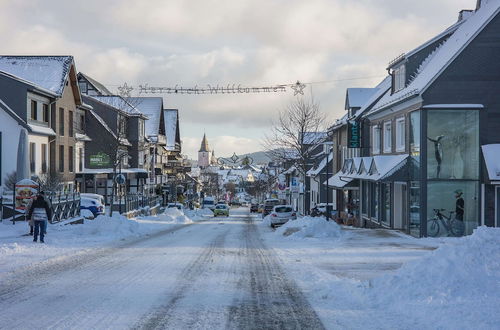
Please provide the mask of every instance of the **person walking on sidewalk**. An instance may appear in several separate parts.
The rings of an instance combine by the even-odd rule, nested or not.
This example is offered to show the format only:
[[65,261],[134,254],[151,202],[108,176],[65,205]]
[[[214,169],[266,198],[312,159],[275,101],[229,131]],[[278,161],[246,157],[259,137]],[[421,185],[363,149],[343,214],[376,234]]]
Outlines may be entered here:
[[33,241],[37,242],[38,236],[40,233],[40,242],[44,244],[44,236],[46,231],[48,220],[51,219],[52,215],[51,209],[48,203],[44,197],[44,193],[42,190],[38,195],[34,201],[33,200],[32,206],[29,211],[28,218],[34,222],[34,232]]

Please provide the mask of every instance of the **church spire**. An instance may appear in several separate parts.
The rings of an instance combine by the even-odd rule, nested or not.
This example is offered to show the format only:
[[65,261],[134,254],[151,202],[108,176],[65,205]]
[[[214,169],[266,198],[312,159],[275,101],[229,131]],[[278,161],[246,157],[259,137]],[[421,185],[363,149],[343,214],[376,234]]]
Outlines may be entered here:
[[208,142],[206,138],[206,134],[204,134],[203,139],[201,143],[201,146],[199,152],[207,152],[211,151],[209,149]]

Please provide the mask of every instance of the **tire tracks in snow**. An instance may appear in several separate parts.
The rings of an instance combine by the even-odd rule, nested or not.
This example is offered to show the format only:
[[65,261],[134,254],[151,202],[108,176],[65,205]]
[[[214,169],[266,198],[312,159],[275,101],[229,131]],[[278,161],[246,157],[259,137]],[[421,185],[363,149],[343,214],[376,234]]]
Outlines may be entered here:
[[183,269],[178,278],[177,283],[172,290],[171,296],[167,303],[157,308],[151,313],[142,318],[133,329],[163,329],[168,328],[169,321],[175,316],[175,310],[178,303],[189,293],[190,289],[194,286],[196,281],[205,273],[211,271],[211,266],[215,261],[217,254],[224,254],[223,248],[226,237],[229,231],[229,229],[217,235],[215,239],[192,261]]
[[[15,299],[17,303],[20,297],[20,293],[26,291],[35,283],[42,285],[55,274],[59,274],[68,271],[73,271],[84,270],[86,265],[97,261],[118,252],[151,239],[176,232],[194,224],[184,224],[130,241],[119,243],[113,246],[104,248],[100,248],[94,251],[86,250],[82,252],[48,259],[37,264],[24,267],[7,273],[1,276],[0,289],[0,301],[4,304],[10,300]],[[115,260],[107,263],[107,267],[116,267],[120,265],[111,265],[118,262],[123,263],[123,260],[119,261]]]
[[226,325],[226,329],[324,329],[323,324],[307,300],[293,280],[288,279],[273,251],[267,248],[259,236],[253,220],[250,220],[244,229],[242,238],[244,254],[242,252],[240,261],[241,267],[240,281],[238,285],[242,296],[234,300],[233,304],[229,309],[229,318]]

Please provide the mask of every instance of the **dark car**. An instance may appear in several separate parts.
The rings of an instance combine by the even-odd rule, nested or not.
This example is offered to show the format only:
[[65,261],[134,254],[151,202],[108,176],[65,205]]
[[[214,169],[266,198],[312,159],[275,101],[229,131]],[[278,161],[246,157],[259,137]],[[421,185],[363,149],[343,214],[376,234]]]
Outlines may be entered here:
[[280,204],[280,200],[278,199],[266,199],[264,202],[262,217],[264,217],[270,214],[275,206]]
[[250,212],[253,213],[257,213],[258,211],[259,205],[254,203],[252,203],[250,207]]

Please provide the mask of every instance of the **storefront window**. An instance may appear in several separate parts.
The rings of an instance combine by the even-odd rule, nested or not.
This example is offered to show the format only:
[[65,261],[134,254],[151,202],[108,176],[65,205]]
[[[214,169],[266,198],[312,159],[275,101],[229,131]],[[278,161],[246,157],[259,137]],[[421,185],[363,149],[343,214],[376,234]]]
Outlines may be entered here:
[[411,180],[420,180],[421,175],[420,174],[420,133],[421,125],[420,126],[421,118],[421,111],[415,111],[410,114],[410,167],[409,166]]
[[379,199],[378,184],[374,183],[370,183],[371,197],[371,209],[370,216],[373,218],[378,219],[379,217]]
[[385,225],[390,225],[391,215],[391,204],[392,206],[391,199],[391,185],[389,184],[382,184],[382,199],[383,205],[382,203],[383,208],[382,221]]
[[409,199],[409,212],[410,232],[411,236],[420,237],[420,182],[416,181],[414,182],[410,182]]
[[[427,186],[427,236],[454,236],[469,235],[477,227],[478,221],[478,182],[474,181],[445,181],[428,181]],[[432,219],[440,218],[435,210],[439,210],[439,213],[443,215],[442,218],[436,221]]]
[[368,213],[368,201],[369,197],[368,182],[364,181],[361,181],[362,197],[362,213],[363,215],[367,215]]
[[429,179],[478,179],[479,171],[479,120],[478,111],[468,110],[430,110],[427,114],[427,175]]

